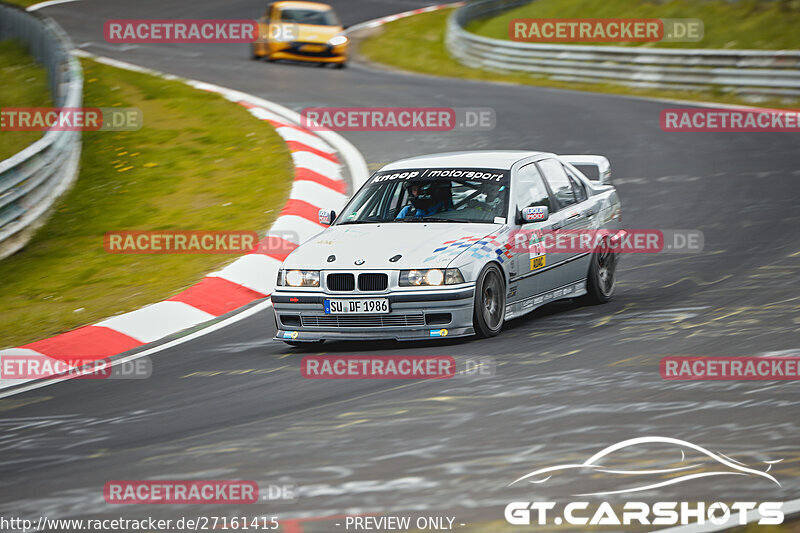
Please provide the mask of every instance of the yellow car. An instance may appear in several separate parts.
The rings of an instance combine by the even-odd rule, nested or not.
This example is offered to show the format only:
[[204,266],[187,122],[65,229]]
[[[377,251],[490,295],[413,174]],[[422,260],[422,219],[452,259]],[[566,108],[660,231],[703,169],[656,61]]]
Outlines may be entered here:
[[343,27],[334,11],[329,5],[313,2],[287,0],[274,2],[268,6],[265,16],[259,19],[259,39],[253,43],[252,54],[254,59],[266,58],[270,61],[281,59],[329,64],[334,64],[339,68],[344,67],[347,61],[348,39],[343,32]]

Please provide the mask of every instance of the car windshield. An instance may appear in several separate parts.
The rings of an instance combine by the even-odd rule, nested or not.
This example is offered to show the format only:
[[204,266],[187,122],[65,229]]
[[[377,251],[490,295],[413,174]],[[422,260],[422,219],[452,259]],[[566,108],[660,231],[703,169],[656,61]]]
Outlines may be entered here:
[[340,24],[338,19],[332,10],[325,11],[308,9],[298,9],[290,8],[281,10],[280,18],[281,22],[287,22],[301,24],[327,26],[339,26]]
[[376,173],[348,204],[337,219],[336,225],[368,223],[447,222],[478,223],[504,223],[507,212],[508,184],[508,170],[473,168],[420,169],[397,170]]

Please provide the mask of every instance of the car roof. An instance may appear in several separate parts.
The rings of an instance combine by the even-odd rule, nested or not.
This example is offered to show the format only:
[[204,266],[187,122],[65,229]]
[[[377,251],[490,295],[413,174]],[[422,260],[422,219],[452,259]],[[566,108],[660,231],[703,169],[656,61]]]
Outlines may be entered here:
[[325,11],[332,9],[330,5],[322,3],[305,1],[289,0],[281,0],[283,1],[278,1],[273,4],[275,7],[282,8],[292,8],[307,9]]
[[488,150],[484,151],[466,151],[441,153],[418,156],[399,160],[386,165],[379,171],[397,170],[409,168],[434,168],[447,167],[480,168],[509,169],[519,160],[533,156],[553,156],[554,154],[544,152],[517,150]]

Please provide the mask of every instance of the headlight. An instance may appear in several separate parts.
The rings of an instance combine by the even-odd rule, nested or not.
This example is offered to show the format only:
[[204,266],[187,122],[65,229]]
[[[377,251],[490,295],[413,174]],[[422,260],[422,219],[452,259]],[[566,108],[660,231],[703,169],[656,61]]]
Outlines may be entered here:
[[463,277],[460,271],[456,268],[444,269],[446,270],[438,269],[404,270],[400,272],[399,283],[400,286],[431,286],[450,285],[464,283]]
[[293,270],[283,271],[283,270],[278,273],[278,286],[303,287],[319,287],[320,275],[319,271],[305,270]]
[[332,46],[336,46],[344,44],[348,41],[347,37],[343,35],[338,35],[328,40],[328,44]]

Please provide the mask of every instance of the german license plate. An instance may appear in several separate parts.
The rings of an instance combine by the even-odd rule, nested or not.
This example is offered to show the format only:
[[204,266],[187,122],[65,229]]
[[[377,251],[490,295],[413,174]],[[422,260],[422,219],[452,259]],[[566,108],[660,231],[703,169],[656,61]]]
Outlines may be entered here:
[[334,300],[324,299],[324,310],[326,314],[384,314],[390,312],[388,299],[384,298],[372,298],[368,299],[340,299]]
[[303,45],[299,48],[301,52],[316,53],[320,53],[326,50],[326,45]]

